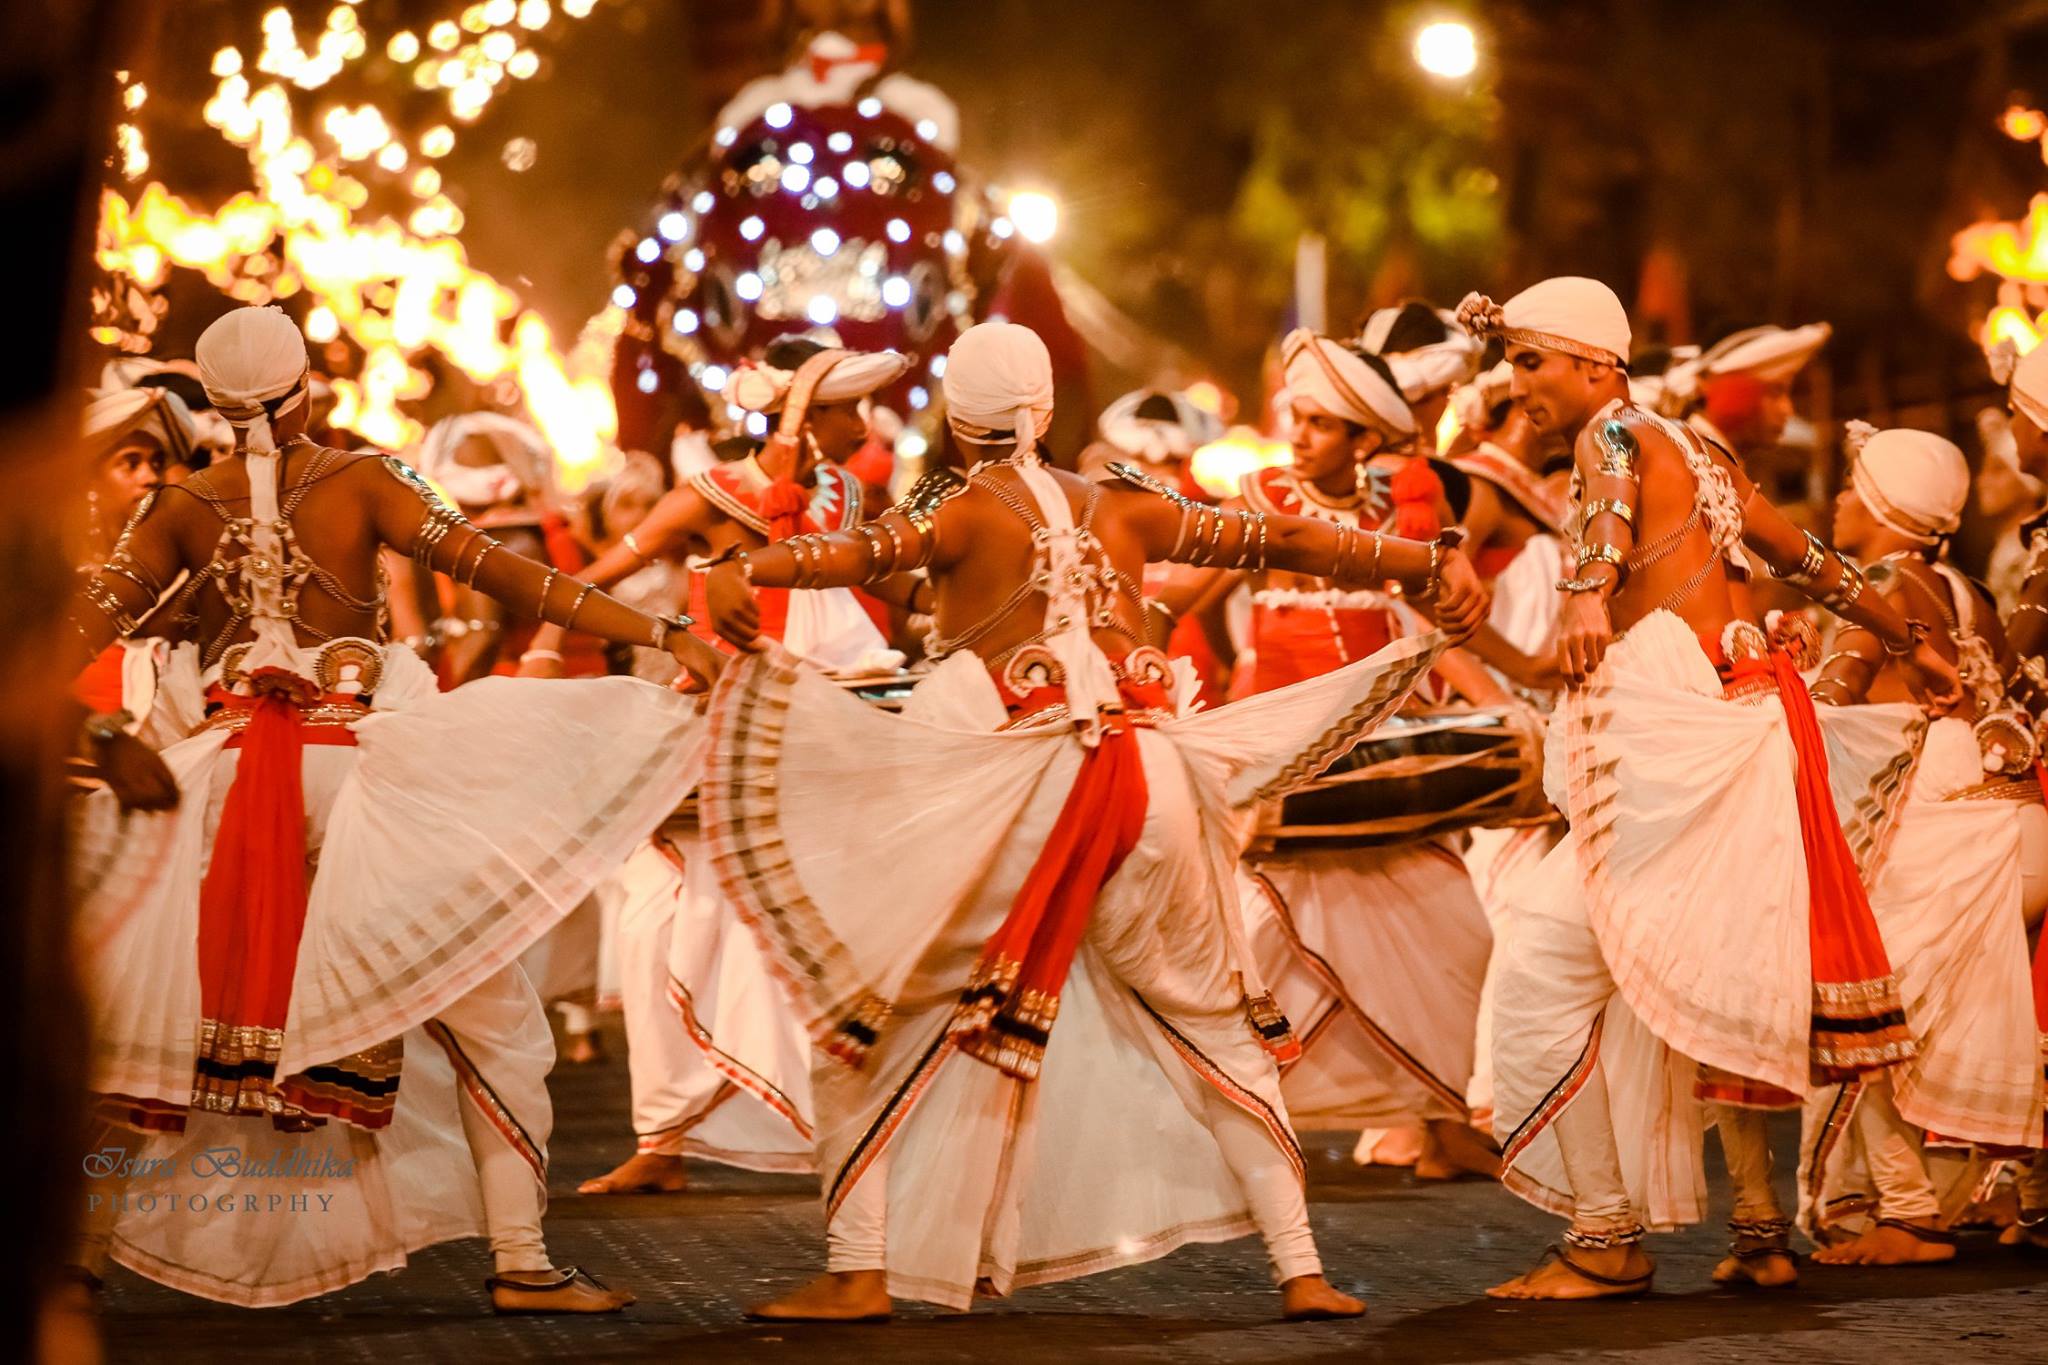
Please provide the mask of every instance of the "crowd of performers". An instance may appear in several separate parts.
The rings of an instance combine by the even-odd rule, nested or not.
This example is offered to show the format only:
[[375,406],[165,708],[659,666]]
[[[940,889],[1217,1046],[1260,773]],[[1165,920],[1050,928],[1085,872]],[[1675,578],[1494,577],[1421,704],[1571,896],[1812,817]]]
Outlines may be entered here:
[[[688,1159],[818,1175],[827,1228],[823,1275],[752,1311],[763,1318],[880,1319],[906,1297],[951,1307],[1257,1232],[1291,1319],[1356,1315],[1364,1306],[1328,1283],[1307,1218],[1299,1129],[1359,1131],[1357,1160],[1411,1166],[1420,1181],[1485,1176],[1568,1221],[1559,1244],[1495,1296],[1592,1299],[1650,1288],[1645,1235],[1705,1217],[1704,1132],[1716,1129],[1735,1195],[1721,1282],[1794,1283],[1794,1223],[1825,1263],[1906,1264],[1952,1258],[1958,1227],[2007,1201],[2007,1241],[2048,1250],[2043,1067],[2048,986],[2030,948],[2048,893],[2048,834],[2035,735],[2048,693],[2048,530],[2015,507],[2005,602],[1945,559],[1973,487],[1964,453],[1938,434],[1852,426],[1831,544],[1779,509],[1766,460],[1826,327],[1758,328],[1663,364],[1631,364],[1630,320],[1606,285],[1564,276],[1510,298],[1376,312],[1356,337],[1288,336],[1279,409],[1292,456],[1212,502],[1189,467],[1216,422],[1179,393],[1146,390],[1111,405],[1089,450],[1051,460],[1052,366],[1036,334],[1000,321],[966,331],[943,369],[944,415],[969,467],[932,469],[894,503],[869,401],[906,362],[792,336],[735,376],[729,396],[771,422],[766,440],[680,444],[672,473],[642,455],[566,515],[533,430],[488,412],[443,421],[407,462],[326,435],[301,333],[274,308],[228,313],[182,365],[109,374],[85,421],[100,462],[77,616],[84,747],[102,781],[76,799],[77,941],[94,1042],[95,1151],[123,1154],[92,1186],[76,1264],[89,1283],[109,1257],[165,1285],[237,1305],[277,1305],[342,1288],[447,1238],[487,1236],[499,1312],[613,1312],[633,1296],[550,1259],[542,1234],[556,1003],[571,1061],[597,1056],[592,1005],[623,1006],[633,1107],[617,1168],[581,1187],[592,1198],[686,1189]],[[321,1206],[179,1216],[208,1192],[193,1159],[226,1147],[319,1173]],[[2010,369],[2008,482],[2048,476],[2048,346]],[[1799,1169],[1774,1180],[1766,1117],[1800,1111]]]

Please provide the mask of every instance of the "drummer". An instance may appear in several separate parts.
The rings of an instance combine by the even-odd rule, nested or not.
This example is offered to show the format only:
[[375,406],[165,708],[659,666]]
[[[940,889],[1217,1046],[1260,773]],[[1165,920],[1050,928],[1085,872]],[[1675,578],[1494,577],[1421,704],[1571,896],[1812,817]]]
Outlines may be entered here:
[[[794,1015],[785,1010],[751,939],[709,875],[692,875],[693,839],[672,845],[683,864],[680,881],[663,888],[663,860],[642,857],[651,891],[620,916],[616,947],[629,1050],[636,1152],[612,1171],[582,1184],[580,1194],[668,1193],[683,1188],[686,1134],[692,1151],[753,1169],[807,1169],[810,1161],[809,1045]],[[764,364],[742,368],[729,383],[726,396],[750,410],[777,415],[777,431],[760,452],[706,469],[662,497],[640,523],[584,572],[585,580],[602,585],[627,577],[655,560],[715,555],[732,547],[757,548],[797,533],[851,529],[862,522],[862,485],[841,463],[867,440],[866,399],[904,375],[910,362],[896,352],[858,353],[788,337],[769,346]],[[853,675],[891,671],[902,662],[850,591],[838,588],[817,591],[762,591],[763,632],[827,671]],[[925,580],[907,575],[879,586],[875,595],[910,610],[930,609]],[[692,978],[716,968],[723,989]],[[701,599],[702,575],[692,575],[692,601]],[[760,989],[732,989],[742,973]]]
[[[1495,1172],[1492,1145],[1470,1127],[1465,1091],[1472,1067],[1477,1006],[1491,943],[1487,920],[1457,853],[1439,838],[1374,847],[1290,849],[1247,855],[1239,887],[1261,972],[1303,1041],[1303,1056],[1283,1072],[1283,1090],[1291,1116],[1303,1128],[1369,1128],[1359,1158],[1413,1166],[1424,1179]],[[1310,516],[1374,531],[1391,531],[1396,517],[1392,475],[1373,465],[1376,454],[1413,444],[1416,421],[1385,362],[1301,329],[1288,337],[1283,352],[1293,463],[1249,475],[1236,503],[1256,511]],[[1336,669],[1419,627],[1419,617],[1389,591],[1339,591],[1325,580],[1269,571],[1250,575],[1253,649],[1240,656],[1234,693],[1264,692]],[[1213,570],[1179,575],[1161,596],[1170,610],[1214,591]],[[1439,526],[1454,519],[1454,509],[1443,502],[1429,509]],[[1438,481],[1455,490],[1463,478],[1443,468]]]

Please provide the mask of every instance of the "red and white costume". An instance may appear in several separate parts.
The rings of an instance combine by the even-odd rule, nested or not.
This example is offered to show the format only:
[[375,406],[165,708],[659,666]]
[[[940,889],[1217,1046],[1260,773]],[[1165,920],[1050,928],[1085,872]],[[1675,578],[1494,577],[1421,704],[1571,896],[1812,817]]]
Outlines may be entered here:
[[[809,1045],[800,1021],[770,971],[760,943],[722,893],[696,838],[683,834],[667,849],[644,845],[618,876],[617,952],[633,1089],[633,1122],[640,1153],[694,1156],[761,1171],[808,1171],[814,1167]],[[718,511],[773,541],[795,533],[847,530],[861,521],[861,485],[837,465],[818,465],[813,488],[773,481],[752,458],[696,474],[690,485]],[[764,632],[819,669],[852,674],[890,669],[900,663],[850,589],[792,591],[765,589],[760,594]],[[701,617],[702,575],[695,575],[693,611]]]
[[[1301,1056],[1283,1066],[1282,1085],[1291,1115],[1304,1127],[1411,1126],[1432,1118],[1465,1119],[1481,987],[1492,942],[1487,919],[1453,843],[1432,839],[1371,848],[1273,851],[1246,857],[1239,869],[1239,892],[1262,975],[1302,1041]],[[1254,593],[1252,610],[1253,694],[1327,675],[1427,626],[1420,616],[1386,592],[1263,587]],[[1372,530],[1390,526],[1393,504],[1383,472],[1368,470],[1355,497],[1335,502],[1287,468],[1276,466],[1248,475],[1241,492],[1246,504],[1259,512],[1313,517]]]

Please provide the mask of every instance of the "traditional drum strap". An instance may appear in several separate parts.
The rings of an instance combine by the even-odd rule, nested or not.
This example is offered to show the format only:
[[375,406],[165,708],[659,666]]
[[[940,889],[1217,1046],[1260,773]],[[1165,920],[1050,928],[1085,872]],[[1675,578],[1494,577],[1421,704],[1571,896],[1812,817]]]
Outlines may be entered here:
[[1037,1079],[1063,987],[1100,891],[1139,842],[1147,807],[1148,791],[1137,735],[1123,713],[1105,716],[1098,744],[1084,751],[1080,768],[1057,819],[1000,929],[985,945],[948,1029],[959,1050],[1021,1080]]

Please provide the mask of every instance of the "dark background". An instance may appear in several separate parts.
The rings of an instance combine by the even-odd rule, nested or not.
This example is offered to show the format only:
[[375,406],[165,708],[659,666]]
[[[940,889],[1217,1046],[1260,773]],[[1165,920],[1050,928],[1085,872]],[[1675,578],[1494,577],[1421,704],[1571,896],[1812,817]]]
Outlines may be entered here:
[[[945,89],[963,109],[964,161],[997,182],[1041,181],[1061,196],[1064,222],[1051,251],[1151,333],[1184,349],[1242,397],[1256,402],[1262,357],[1289,318],[1294,242],[1305,228],[1330,238],[1331,328],[1410,293],[1452,304],[1469,287],[1503,294],[1542,275],[1575,271],[1608,279],[1636,309],[1639,340],[1704,340],[1759,321],[1831,320],[1838,328],[1815,383],[1826,416],[1891,415],[1889,405],[1934,404],[1959,429],[1966,406],[1990,393],[1968,331],[1990,303],[1991,284],[1959,285],[1944,272],[1951,233],[1977,218],[2014,218],[2048,178],[2038,148],[2000,134],[1997,113],[2048,88],[2048,4],[1595,0],[1457,5],[1335,0],[924,0],[903,66]],[[494,102],[442,167],[469,220],[462,235],[475,262],[524,294],[566,335],[599,307],[610,284],[606,253],[622,229],[639,227],[660,179],[700,143],[715,105],[744,79],[782,66],[783,42],[758,0],[601,0],[591,18],[549,28],[543,74]],[[157,177],[204,205],[246,184],[242,158],[199,121],[211,51],[232,40],[249,47],[266,6],[231,0],[145,5],[124,39],[153,93],[142,117]],[[1462,17],[1479,29],[1482,67],[1468,83],[1423,76],[1409,55],[1413,31],[1433,17]],[[453,13],[446,0],[364,0],[357,10],[373,38]],[[522,176],[504,169],[498,151],[514,135],[534,138],[539,156]],[[327,4],[291,4],[302,28],[318,24]],[[174,317],[164,349],[190,342]]]

